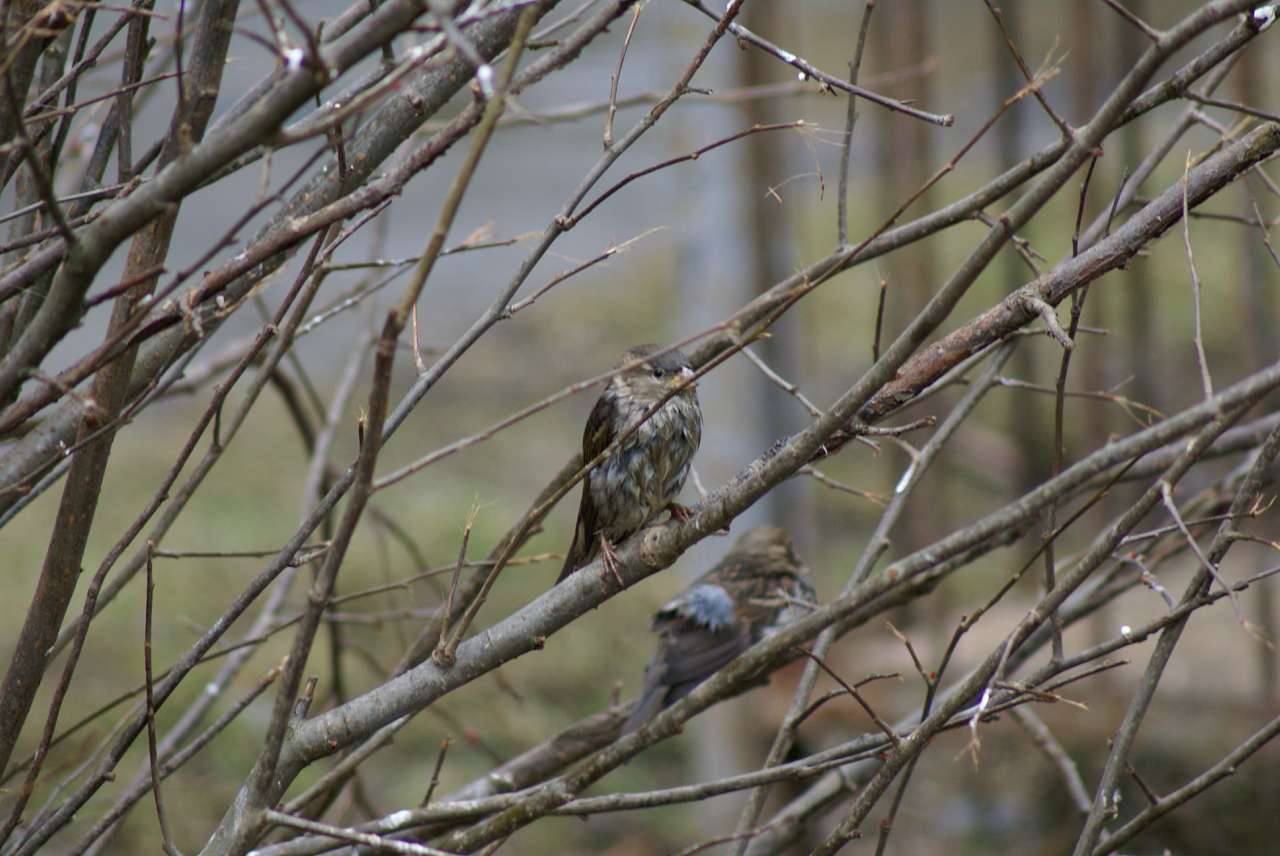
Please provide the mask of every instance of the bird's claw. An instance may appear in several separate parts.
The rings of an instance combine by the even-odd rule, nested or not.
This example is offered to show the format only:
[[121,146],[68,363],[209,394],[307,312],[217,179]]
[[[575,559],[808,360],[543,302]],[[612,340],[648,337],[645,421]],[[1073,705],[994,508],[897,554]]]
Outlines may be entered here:
[[601,561],[607,571],[609,571],[620,588],[626,587],[618,569],[618,557],[613,547],[607,539],[602,536],[600,540],[601,546]]
[[689,507],[673,502],[668,504],[666,510],[671,514],[671,519],[677,521],[682,524],[687,523],[695,514]]

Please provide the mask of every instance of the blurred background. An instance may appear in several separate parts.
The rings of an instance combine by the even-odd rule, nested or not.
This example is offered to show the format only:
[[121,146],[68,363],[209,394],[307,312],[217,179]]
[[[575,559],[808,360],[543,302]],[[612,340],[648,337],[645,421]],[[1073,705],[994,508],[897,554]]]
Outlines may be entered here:
[[[443,380],[382,453],[383,473],[609,366],[629,344],[680,340],[704,330],[834,245],[839,146],[847,103],[768,55],[724,40],[693,83],[713,94],[690,96],[618,163],[603,184],[757,124],[804,119],[806,128],[756,134],[633,183],[557,243],[523,293],[625,241],[626,250],[566,281],[486,336]],[[735,524],[733,536],[707,539],[675,565],[555,635],[548,645],[424,711],[374,760],[329,817],[346,823],[420,802],[443,738],[452,738],[437,792],[444,795],[618,697],[633,698],[654,643],[647,627],[653,610],[713,563],[748,526],[775,521],[793,533],[824,601],[840,590],[910,457],[896,442],[880,441],[878,451],[856,443],[820,466],[825,476],[873,496],[857,496],[802,476],[776,489]],[[860,102],[850,170],[850,241],[864,238],[953,154],[1023,82],[988,11],[978,2],[879,0],[859,78],[869,88],[957,118],[953,128],[939,128]],[[568,400],[378,495],[377,506],[401,525],[416,549],[376,525],[363,528],[337,582],[340,596],[453,564],[470,507],[478,507],[468,555],[481,558],[577,447],[594,390]],[[1055,773],[1008,718],[987,726],[978,765],[960,755],[967,735],[949,734],[923,758],[898,817],[891,853],[1065,853],[1080,827]],[[543,230],[600,152],[603,113],[562,121],[569,108],[604,104],[626,27],[622,20],[578,62],[520,98],[535,121],[509,117],[489,148],[450,237],[515,238]],[[1280,708],[1276,654],[1243,630],[1223,603],[1193,619],[1138,740],[1134,762],[1154,791],[1168,791],[1212,763]],[[1200,399],[1186,254],[1177,228],[1091,290],[1082,323],[1107,332],[1087,337],[1072,363],[1070,389],[1116,393],[1169,414]],[[843,274],[802,301],[757,352],[822,407],[870,366],[878,293],[886,288],[883,343],[889,343],[988,228],[973,220]],[[989,395],[918,490],[887,559],[923,546],[1037,484],[1051,468],[1053,396],[1005,388]],[[308,460],[284,397],[269,394],[165,541],[167,551],[275,550],[298,525]],[[1274,327],[1280,272],[1254,227],[1203,217],[1192,220],[1210,369],[1221,386],[1276,358]],[[1004,16],[1032,70],[1051,60],[1061,69],[1044,93],[1065,119],[1083,124],[1147,44],[1142,34],[1099,1],[1004,0]],[[751,770],[762,761],[800,673],[794,664],[758,690],[711,710],[601,783],[592,793],[665,787]],[[1280,834],[1280,750],[1270,746],[1236,775],[1142,838],[1133,852],[1265,853]],[[695,470],[708,491],[810,417],[740,356],[700,384],[706,428]],[[581,820],[553,818],[515,837],[506,853],[668,854],[731,829],[743,802],[734,794],[705,803]],[[208,387],[156,404],[118,438],[85,564],[92,568],[155,490],[208,398]],[[350,602],[338,610],[346,696],[378,685],[440,599],[447,575]],[[155,657],[163,665],[185,650],[261,565],[255,558],[157,559]],[[427,358],[453,341],[506,284],[528,248],[528,241],[444,257],[418,306]],[[167,793],[200,793],[170,823],[188,853],[204,841],[254,760],[271,708],[264,698],[166,786]],[[616,128],[626,130],[647,108],[624,99],[667,90],[711,24],[688,5],[663,0],[643,7],[622,74]],[[94,623],[65,724],[142,682],[142,585],[135,583]],[[830,73],[846,77],[863,4],[748,2],[742,22]],[[928,664],[936,664],[962,612],[987,599],[1031,554],[1026,543],[995,553],[892,619]],[[1039,710],[1092,784],[1150,648],[1129,649],[1130,664],[1082,684],[1089,708],[1047,704]],[[1046,114],[1030,98],[1013,107],[957,168],[904,214],[909,219],[958,198],[1058,137]],[[465,147],[457,147],[335,256],[340,263],[417,256]],[[837,642],[830,663],[851,680],[881,671],[903,673],[864,692],[889,722],[915,711],[924,690],[903,647],[879,620]],[[0,652],[11,649],[41,563],[60,490],[52,489],[0,532],[7,582],[0,603]],[[296,391],[327,403],[355,342],[381,313],[368,301],[300,341]],[[182,210],[170,270],[197,259],[257,189],[249,169],[200,193]],[[1175,101],[1110,137],[1090,186],[1086,220],[1107,208],[1121,180],[1186,105]],[[1067,462],[1138,425],[1142,415],[1099,399],[1068,401]],[[1266,36],[1237,63],[1218,95],[1276,113],[1280,56]],[[1081,174],[1021,234],[1050,265],[1069,253]],[[1066,636],[1069,652],[1155,617],[1164,607],[1150,591],[1136,590]],[[487,626],[549,587],[560,566],[554,558],[508,569],[477,624]],[[1032,277],[1011,247],[969,293],[944,329],[956,327]],[[854,702],[830,702],[801,731],[802,748],[812,752],[874,728]],[[1040,582],[1030,579],[960,645],[954,676],[1018,621]],[[1027,340],[1004,374],[1051,387],[1062,352],[1049,337]],[[1185,135],[1139,195],[1149,198],[1179,180],[1186,154],[1211,148],[1219,135],[1200,126]],[[246,90],[275,60],[247,39],[233,46],[224,99]],[[576,492],[554,512],[524,554],[562,554],[571,533]],[[149,852],[157,839],[150,805],[133,811],[107,852]],[[1064,537],[1063,554],[1083,545],[1132,494],[1123,488]],[[67,773],[105,733],[109,717],[54,753],[48,779]],[[1193,0],[1126,0],[1126,8],[1165,27],[1199,5]],[[1243,597],[1251,618],[1275,638],[1275,582],[1262,583]],[[157,89],[140,110],[139,136],[158,134],[169,120],[171,89]],[[211,357],[255,332],[262,316],[244,310],[214,334]],[[265,645],[230,696],[242,694],[287,651],[288,633]],[[1234,580],[1276,563],[1273,554],[1241,544],[1222,570]],[[321,680],[313,713],[335,703],[333,672],[320,643],[310,668]],[[1210,201],[1207,211],[1252,217],[1252,199],[1241,184]],[[66,363],[106,329],[105,305],[64,346]],[[341,466],[354,456],[358,391],[332,457]],[[361,268],[330,275],[320,300],[335,299],[371,273]],[[951,390],[902,415],[944,415],[962,392]],[[277,154],[273,174],[286,176],[313,151],[302,145]],[[45,685],[18,755],[31,752],[50,691]],[[203,688],[194,680],[166,707],[159,727]],[[1194,559],[1167,569],[1164,586],[1177,593]],[[307,0],[308,18],[338,13],[345,2]],[[1251,184],[1264,219],[1280,212],[1275,196]],[[265,282],[258,298],[268,313],[287,275]],[[1194,471],[1188,494],[1238,459]],[[393,396],[411,383],[412,359],[402,354]],[[740,88],[776,84],[776,97],[735,97]],[[84,829],[111,798],[102,795],[76,821]],[[85,152],[95,134],[90,114],[76,129]],[[1162,70],[1166,73],[1209,44],[1201,39]],[[1121,811],[1144,798],[1127,779]],[[793,786],[777,786],[770,807],[796,795]],[[298,790],[325,770],[321,763],[300,778]],[[1238,116],[1204,108],[1226,127]],[[1252,530],[1275,533],[1273,513]],[[141,742],[127,771],[146,760]]]

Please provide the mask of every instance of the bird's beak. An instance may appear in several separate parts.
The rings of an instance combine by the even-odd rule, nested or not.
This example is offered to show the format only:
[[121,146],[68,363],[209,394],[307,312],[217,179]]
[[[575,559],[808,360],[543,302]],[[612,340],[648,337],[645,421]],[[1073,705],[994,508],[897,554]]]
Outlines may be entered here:
[[668,384],[674,388],[683,388],[681,387],[693,388],[694,384],[691,382],[696,375],[689,367],[683,367],[678,374],[672,376]]

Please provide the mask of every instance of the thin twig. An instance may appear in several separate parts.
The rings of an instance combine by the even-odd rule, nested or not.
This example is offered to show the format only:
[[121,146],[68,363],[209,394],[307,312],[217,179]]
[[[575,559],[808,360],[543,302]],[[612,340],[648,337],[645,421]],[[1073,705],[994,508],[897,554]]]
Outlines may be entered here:
[[1269,226],[1274,224],[1267,223],[1263,218],[1256,199],[1250,191],[1250,201],[1255,217],[1253,224],[1257,226],[1262,241],[1272,261],[1280,268],[1280,257],[1270,238]]
[[901,675],[897,673],[886,675],[876,675],[862,681],[857,685],[851,685],[830,667],[817,655],[810,651],[802,649],[802,653],[839,684],[847,694],[854,698],[876,725],[886,736],[895,748],[901,748],[901,739],[898,735],[875,711],[857,690],[857,686],[872,680],[876,680],[888,677],[895,677],[901,679]]
[[151,555],[153,544],[148,541],[147,548],[145,604],[144,609],[144,643],[143,647],[148,750],[151,778],[154,784],[152,788],[158,824],[161,834],[163,851],[170,856],[181,856],[173,842],[164,810],[162,800],[156,747],[155,702],[153,691],[152,662],[152,626],[154,582]]
[[872,341],[872,362],[879,362],[881,341],[887,299],[888,281],[881,273],[879,277],[878,299]]
[[616,111],[617,97],[617,91],[625,58],[641,12],[643,8],[644,3],[637,3],[633,8],[632,17],[623,41],[616,68],[610,79],[610,91],[605,125],[603,133],[603,146],[607,149],[613,145],[613,122]]
[[440,775],[445,759],[447,752],[451,745],[451,738],[446,737],[441,740],[439,749],[428,786],[419,807],[424,808],[430,804],[431,799],[438,784]]
[[[1026,83],[1030,84],[1043,72],[1033,75],[1023,58],[1005,24],[1002,12],[995,4],[993,0],[983,0],[1001,32],[1007,47]],[[1069,124],[1052,109],[1042,91],[1037,87],[1034,91],[1034,96],[1048,116],[1059,129],[1064,139],[1072,139],[1072,130]]]
[[1201,308],[1201,286],[1193,256],[1188,211],[1187,191],[1192,159],[1190,151],[1187,156],[1182,180],[1183,190],[1182,218],[1184,242],[1193,289],[1194,331],[1193,337],[1205,400],[1213,397],[1213,387],[1203,343]]
[[769,366],[751,348],[744,348],[742,352],[755,367],[771,382],[796,399],[813,418],[819,418],[822,414],[822,410],[802,393],[797,385],[785,379]]
[[1153,42],[1158,42],[1163,33],[1148,24],[1139,17],[1116,0],[1102,0],[1105,4],[1140,31],[1148,39]]
[[[848,242],[848,224],[847,220],[848,198],[848,184],[850,168],[851,144],[858,116],[856,105],[856,95],[851,91],[847,97],[846,121],[842,145],[837,201],[837,246],[845,246]],[[854,55],[849,67],[851,84],[856,86],[862,61],[871,15],[875,7],[875,0],[866,0],[862,16]]]
[[263,816],[267,822],[318,834],[339,840],[361,844],[372,847],[381,852],[404,854],[411,856],[453,856],[444,851],[422,845],[320,823],[300,818],[271,809],[266,809]]
[[798,470],[800,474],[808,475],[821,484],[834,490],[867,500],[882,508],[887,505],[890,498],[885,495],[859,489],[830,477],[812,465],[807,465]]
[[[1069,398],[1081,398],[1108,402],[1120,407],[1137,425],[1144,426],[1152,424],[1153,420],[1165,419],[1165,414],[1157,408],[1111,392],[1079,390],[1065,390],[1063,396]],[[1001,377],[996,382],[1003,387],[1057,396],[1057,388],[1029,382],[1017,378]],[[1077,332],[1083,331],[1082,327],[1077,328]]]
[[1041,750],[1058,772],[1077,811],[1082,816],[1087,815],[1090,807],[1090,800],[1075,762],[1041,719],[1030,707],[1022,706],[1014,709],[1013,714],[1014,719],[1027,733],[1033,744]]
[[553,288],[596,265],[609,260],[615,255],[628,251],[632,245],[649,236],[667,228],[663,226],[654,226],[623,242],[612,244],[594,257],[558,274],[526,297],[510,304],[502,316],[508,319],[534,303]]
[[674,165],[696,160],[708,152],[753,134],[788,129],[804,129],[811,126],[804,119],[796,121],[753,126],[698,148],[686,154],[667,159],[651,166],[631,173],[610,187],[569,217],[565,218],[561,226],[566,229],[572,228],[602,203],[635,180]]
[[[739,24],[731,23],[730,32],[739,39],[755,46],[796,69],[804,75],[830,87],[856,95],[880,106],[938,126],[951,127],[956,119],[952,114],[933,114],[910,106],[903,102],[883,96],[825,73],[805,60],[777,46]],[[713,20],[718,19],[722,16],[700,0],[682,0]]]
[[448,637],[449,619],[453,613],[454,601],[462,569],[466,563],[466,552],[473,525],[479,510],[479,502],[473,502],[465,521],[457,560],[454,566],[452,576],[443,608],[441,630],[441,637]]
[[1204,105],[1225,109],[1273,122],[1280,121],[1280,114],[1268,112],[1245,104],[1212,98],[1188,91],[1183,97]]
[[1167,481],[1161,481],[1160,485],[1162,502],[1166,509],[1174,520],[1175,524],[1184,537],[1204,569],[1222,588],[1227,594],[1238,622],[1254,636],[1258,636],[1259,631],[1246,617],[1233,589],[1220,575],[1218,569],[1207,557],[1190,531],[1182,517],[1172,496],[1171,489]]

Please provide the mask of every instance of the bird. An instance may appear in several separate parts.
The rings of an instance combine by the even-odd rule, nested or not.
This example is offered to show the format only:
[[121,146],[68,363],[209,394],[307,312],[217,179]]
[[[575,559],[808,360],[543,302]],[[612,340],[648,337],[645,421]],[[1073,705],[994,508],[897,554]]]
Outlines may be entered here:
[[[695,390],[693,369],[687,355],[675,349],[662,352],[659,345],[645,344],[627,350],[614,367],[621,370],[612,377],[592,409],[583,433],[582,461],[589,462],[626,434],[610,455],[586,472],[573,538],[557,584],[601,554],[606,567],[622,587],[613,546],[638,531],[665,510],[680,520],[688,519],[689,511],[675,501],[689,474],[691,461],[701,441],[702,417]],[[646,420],[641,422],[647,412],[670,394],[666,401]]]
[[816,605],[816,595],[807,569],[786,532],[780,527],[768,525],[751,529],[740,536],[731,549],[719,562],[654,614],[652,628],[658,637],[657,650],[645,670],[642,695],[623,727],[623,735],[632,732],[683,697],[749,647],[796,620]]

